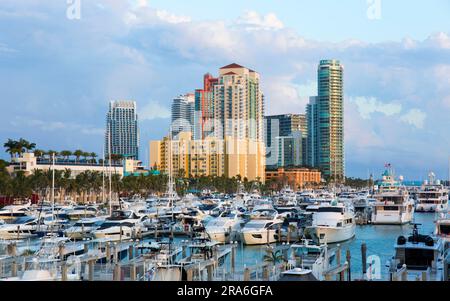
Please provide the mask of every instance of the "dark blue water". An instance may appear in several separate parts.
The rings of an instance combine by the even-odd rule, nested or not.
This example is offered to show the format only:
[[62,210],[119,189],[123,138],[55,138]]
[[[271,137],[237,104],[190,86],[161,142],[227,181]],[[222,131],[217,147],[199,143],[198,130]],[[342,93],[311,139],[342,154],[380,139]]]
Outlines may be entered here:
[[[351,262],[352,279],[362,278],[362,267],[361,244],[366,242],[367,250],[367,257],[374,255],[378,256],[380,260],[380,271],[382,279],[387,279],[388,273],[386,265],[387,261],[394,255],[394,245],[399,235],[411,235],[413,225],[369,225],[357,226],[355,237],[351,240],[340,244],[342,252],[341,259],[345,262],[346,250],[349,249],[351,257],[350,264]],[[265,245],[257,246],[245,246],[239,245],[236,256],[236,265],[241,267],[245,265],[250,266],[263,263],[263,259],[267,248]],[[416,213],[414,222],[422,224],[419,228],[420,234],[430,234],[434,232],[434,219],[435,217],[433,213]],[[329,245],[330,248],[334,248],[338,245]]]

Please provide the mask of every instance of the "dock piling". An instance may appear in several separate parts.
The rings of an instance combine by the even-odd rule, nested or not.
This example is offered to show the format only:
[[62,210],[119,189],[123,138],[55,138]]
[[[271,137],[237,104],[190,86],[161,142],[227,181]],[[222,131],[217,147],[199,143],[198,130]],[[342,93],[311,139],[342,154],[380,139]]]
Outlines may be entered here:
[[67,281],[67,266],[65,261],[63,261],[61,267],[61,280],[63,281]]
[[362,267],[363,279],[367,278],[366,277],[367,267],[367,257],[366,251],[367,253],[367,248],[366,243],[362,243],[361,247],[362,263]]
[[244,271],[244,279],[242,280],[246,281],[250,281],[250,270],[247,266]]
[[346,252],[346,260],[348,264],[347,277],[348,275],[348,281],[351,281],[351,256],[350,249],[347,249]]
[[88,279],[89,281],[93,281],[94,279],[94,264],[95,260],[92,259],[88,261],[89,268],[89,272]]

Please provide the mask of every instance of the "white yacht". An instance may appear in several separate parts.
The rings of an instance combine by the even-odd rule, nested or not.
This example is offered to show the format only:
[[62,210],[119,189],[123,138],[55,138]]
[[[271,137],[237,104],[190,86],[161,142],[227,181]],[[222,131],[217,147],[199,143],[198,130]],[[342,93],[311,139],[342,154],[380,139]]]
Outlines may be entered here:
[[382,177],[382,181],[378,185],[378,190],[372,197],[377,200],[372,206],[372,215],[371,222],[374,224],[405,224],[411,222],[414,214],[414,202],[411,198],[405,186],[401,184],[402,177],[399,177],[399,181],[395,180],[395,175],[389,163]]
[[439,237],[443,240],[446,245],[447,249],[450,245],[450,216],[448,216],[448,213],[440,213],[440,215],[435,221],[435,233],[434,231],[435,236]]
[[306,228],[309,233],[317,237],[320,243],[335,243],[345,241],[351,239],[355,234],[356,225],[353,204],[349,202],[338,202],[336,200],[328,204],[322,204],[317,207],[317,211],[313,215],[312,225]]
[[221,213],[219,217],[210,220],[206,225],[205,230],[211,240],[221,243],[228,243],[231,241],[235,241],[239,238],[239,234],[243,220],[241,217],[239,212],[235,211],[226,211]]
[[276,236],[278,228],[284,221],[280,218],[279,218],[277,210],[263,209],[252,212],[250,221],[245,224],[241,231],[241,239],[245,245],[269,244],[277,241],[277,236]]
[[30,214],[31,212],[30,210],[31,202],[28,203],[23,205],[8,205],[4,207],[0,210],[0,219],[11,220],[16,218],[25,216]]
[[417,212],[447,212],[448,208],[449,193],[440,182],[440,181],[435,179],[435,174],[431,171],[428,176],[429,176],[429,180],[425,180],[421,188],[417,193],[417,200],[415,210]]
[[325,280],[324,273],[329,269],[331,260],[333,258],[333,254],[328,249],[326,245],[316,243],[312,240],[304,239],[301,242],[291,245],[290,249],[291,251],[291,257],[288,261],[288,264],[291,268],[282,275],[294,275],[298,278],[305,278],[309,273],[314,277],[308,277],[307,280],[318,280],[320,281]]
[[82,239],[88,237],[92,235],[91,232],[98,229],[103,223],[105,220],[105,218],[99,217],[95,217],[93,218],[87,218],[81,219],[75,223],[72,227],[69,228],[64,231],[64,235],[69,238],[74,239]]
[[35,237],[37,236],[36,232],[38,225],[38,221],[35,217],[24,216],[23,217],[19,217],[14,220],[11,224],[5,224],[0,226],[0,239],[25,239]]
[[443,268],[445,248],[442,239],[438,237],[434,237],[426,235],[422,235],[418,233],[417,224],[414,224],[413,234],[407,238],[403,236],[398,237],[397,242],[395,245],[395,254],[387,264],[391,280],[395,277],[399,280],[401,280],[401,270],[405,268],[404,265],[406,265],[406,280],[413,281],[418,279],[430,281],[443,281],[444,277]]
[[98,229],[92,232],[94,237],[98,239],[104,239],[116,241],[132,239],[140,231],[146,230],[142,223],[149,217],[145,216],[140,216],[136,215],[133,211],[128,211],[118,210],[112,212],[111,216],[106,219]]
[[84,245],[76,242],[71,241],[68,237],[47,236],[42,238],[40,249],[36,252],[36,256],[41,258],[48,259],[55,259],[62,260],[66,258],[71,255],[79,255],[84,253]]
[[97,210],[95,207],[91,206],[76,206],[71,210],[67,212],[67,215],[69,220],[77,220],[81,218],[86,218],[95,217],[97,214]]

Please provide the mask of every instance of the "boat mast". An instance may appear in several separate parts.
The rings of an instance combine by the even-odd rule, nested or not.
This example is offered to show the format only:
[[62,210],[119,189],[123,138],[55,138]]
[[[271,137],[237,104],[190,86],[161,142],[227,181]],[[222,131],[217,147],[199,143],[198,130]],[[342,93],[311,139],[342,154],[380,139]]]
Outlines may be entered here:
[[54,220],[54,215],[55,199],[54,195],[55,177],[55,153],[52,153],[52,188],[51,192],[52,206],[52,223]]
[[172,222],[174,219],[174,214],[173,209],[174,211],[173,201],[174,201],[172,197],[174,193],[173,185],[172,166],[172,126],[170,126],[169,131],[169,172],[168,191],[168,195],[169,201],[171,208],[172,214]]
[[105,157],[105,147],[103,144],[102,157],[102,204],[105,204],[105,163],[104,165]]
[[111,162],[111,123],[109,123],[108,128],[108,151],[109,171],[109,213],[112,214],[112,203],[111,205],[112,197],[112,180],[111,169],[112,171]]

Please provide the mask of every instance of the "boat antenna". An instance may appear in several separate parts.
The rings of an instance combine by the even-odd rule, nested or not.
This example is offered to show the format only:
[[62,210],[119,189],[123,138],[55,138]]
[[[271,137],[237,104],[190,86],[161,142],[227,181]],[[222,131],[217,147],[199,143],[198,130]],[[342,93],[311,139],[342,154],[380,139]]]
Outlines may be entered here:
[[55,182],[55,154],[53,151],[52,156],[52,188],[51,192],[52,206],[52,222],[54,222],[54,216],[55,198],[54,194]]
[[111,122],[109,122],[108,127],[108,153],[109,171],[109,213],[112,214],[112,206],[111,201],[112,203],[112,180],[111,169],[112,171],[111,162]]

